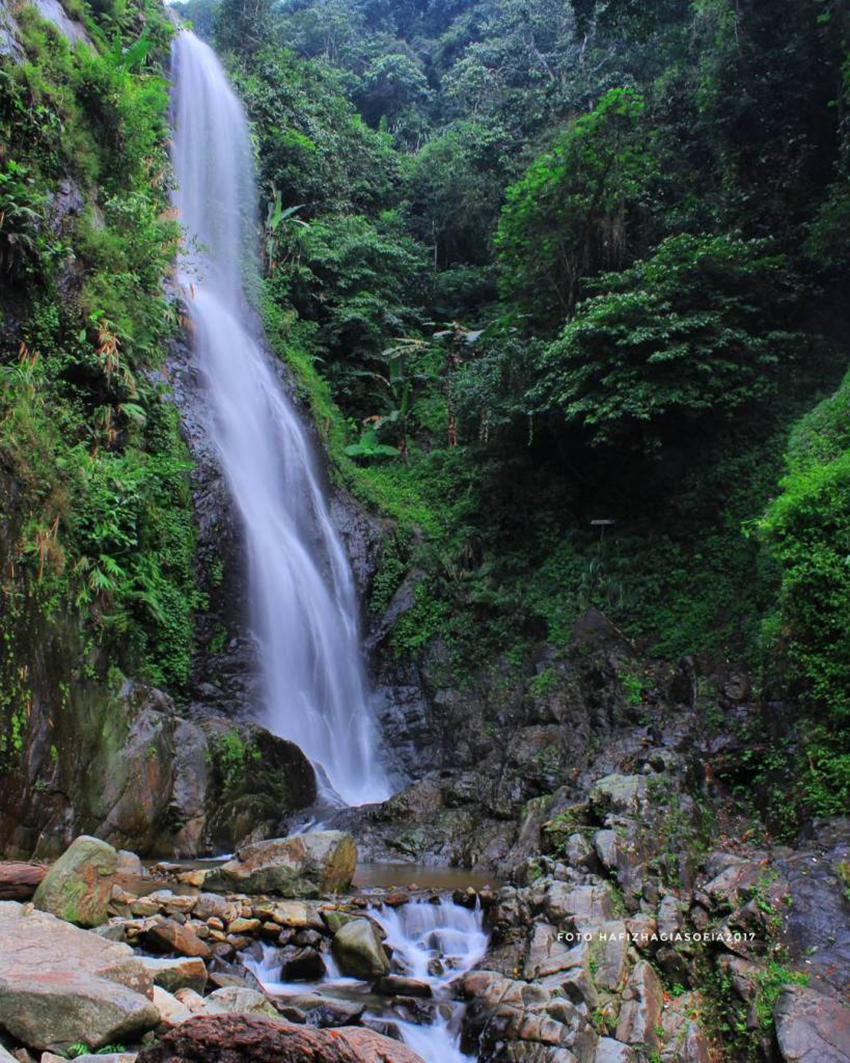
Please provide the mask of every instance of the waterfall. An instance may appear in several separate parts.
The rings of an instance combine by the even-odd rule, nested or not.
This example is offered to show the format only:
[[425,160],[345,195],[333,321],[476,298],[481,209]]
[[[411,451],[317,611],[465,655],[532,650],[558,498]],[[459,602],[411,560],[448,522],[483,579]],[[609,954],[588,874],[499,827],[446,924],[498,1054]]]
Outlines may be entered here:
[[244,293],[243,273],[256,259],[256,199],[250,140],[246,118],[213,51],[190,32],[181,31],[173,44],[173,164],[177,186],[173,201],[185,234],[179,273],[191,317],[195,356],[209,392],[212,417],[208,429],[218,448],[228,487],[242,522],[247,551],[252,630],[259,647],[265,695],[262,713],[271,731],[296,743],[313,760],[324,795],[354,805],[386,799],[392,793],[377,756],[377,739],[361,655],[356,592],[347,556],[329,517],[310,443],[265,351],[261,329]]

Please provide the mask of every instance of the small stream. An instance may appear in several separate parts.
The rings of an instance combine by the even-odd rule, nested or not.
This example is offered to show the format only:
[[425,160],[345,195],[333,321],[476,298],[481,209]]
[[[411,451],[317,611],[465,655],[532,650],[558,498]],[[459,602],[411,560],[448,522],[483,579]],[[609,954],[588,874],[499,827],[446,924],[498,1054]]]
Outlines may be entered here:
[[386,934],[385,944],[392,950],[391,974],[413,978],[430,986],[432,999],[417,1000],[416,1016],[400,1001],[373,993],[370,983],[341,976],[330,952],[323,954],[328,971],[320,982],[283,983],[280,979],[279,949],[264,944],[262,960],[243,957],[242,961],[269,993],[277,997],[296,996],[311,991],[367,1004],[364,1019],[386,1024],[396,1029],[402,1040],[428,1063],[473,1063],[459,1048],[464,1005],[454,999],[453,988],[457,980],[484,957],[488,939],[484,931],[480,908],[466,908],[443,896],[437,904],[424,899],[411,901],[397,908],[372,907],[364,912],[381,926]]

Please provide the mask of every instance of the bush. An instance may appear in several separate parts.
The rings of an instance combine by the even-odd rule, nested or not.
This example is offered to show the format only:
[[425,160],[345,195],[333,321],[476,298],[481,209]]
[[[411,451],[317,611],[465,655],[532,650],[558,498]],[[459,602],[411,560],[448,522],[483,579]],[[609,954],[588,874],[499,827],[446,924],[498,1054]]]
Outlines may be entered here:
[[[0,182],[0,267],[19,288],[15,297],[21,332],[0,356],[0,455],[17,480],[22,527],[19,576],[45,612],[76,611],[92,636],[124,664],[123,657],[152,681],[178,689],[188,678],[194,612],[199,603],[193,568],[195,536],[188,480],[189,457],[179,435],[177,409],[165,401],[144,370],[161,363],[176,316],[163,287],[176,249],[177,225],[168,219],[167,84],[157,69],[172,31],[162,9],[150,0],[99,6],[96,16],[109,27],[110,43],[86,9],[74,5],[74,15],[84,19],[95,47],[75,49],[31,8],[24,8],[19,24],[29,61],[0,69],[0,138],[4,143]],[[56,184],[65,180],[70,208],[63,216]]]
[[558,415],[581,429],[591,445],[614,445],[652,451],[673,438],[686,438],[694,428],[713,433],[719,424],[772,400],[782,372],[787,372],[804,347],[804,337],[781,327],[788,322],[795,292],[782,256],[771,254],[767,242],[727,236],[685,235],[666,238],[650,257],[617,274],[607,274],[593,285],[598,294],[581,304],[559,339],[543,350],[532,404],[540,411]]
[[806,728],[801,752],[805,759],[801,782],[805,800],[819,814],[837,813],[850,807],[850,594],[850,454],[847,412],[850,401],[850,376],[835,394],[820,404],[793,432],[788,453],[788,472],[781,484],[782,492],[773,502],[758,525],[764,542],[780,566],[782,583],[777,614],[767,628],[774,645],[790,662],[791,679],[813,719]]

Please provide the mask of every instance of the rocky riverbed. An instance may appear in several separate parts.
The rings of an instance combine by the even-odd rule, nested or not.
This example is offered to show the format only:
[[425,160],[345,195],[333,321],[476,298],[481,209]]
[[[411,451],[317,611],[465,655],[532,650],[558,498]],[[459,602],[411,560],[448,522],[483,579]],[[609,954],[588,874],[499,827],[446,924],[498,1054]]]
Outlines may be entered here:
[[669,873],[676,830],[693,830],[698,811],[682,792],[683,774],[675,758],[650,751],[639,774],[610,774],[595,781],[586,800],[557,810],[541,827],[539,851],[513,867],[508,885],[444,892],[403,888],[352,889],[357,854],[352,836],[331,830],[247,845],[222,865],[203,869],[164,863],[145,870],[137,857],[91,837],[79,837],[46,874],[16,864],[21,892],[34,892],[31,900],[0,902],[0,1027],[6,1052],[22,1063],[92,1050],[122,1063],[235,1058],[334,1062],[443,1063],[466,1059],[495,1063],[709,1063],[723,1039],[733,1058],[844,1063],[850,1056],[850,947],[843,880],[850,855],[850,824],[842,819],[818,822],[806,849],[706,848],[702,855],[676,859],[676,877]]

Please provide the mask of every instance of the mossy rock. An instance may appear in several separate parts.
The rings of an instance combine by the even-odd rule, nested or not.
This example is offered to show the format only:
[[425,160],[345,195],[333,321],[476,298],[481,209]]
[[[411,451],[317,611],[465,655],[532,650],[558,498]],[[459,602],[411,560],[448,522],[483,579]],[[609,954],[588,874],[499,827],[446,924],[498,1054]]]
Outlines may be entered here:
[[83,927],[97,927],[106,922],[108,917],[107,909],[117,870],[117,852],[111,845],[91,836],[80,835],[52,867],[36,891],[34,898],[35,907]]

